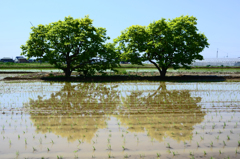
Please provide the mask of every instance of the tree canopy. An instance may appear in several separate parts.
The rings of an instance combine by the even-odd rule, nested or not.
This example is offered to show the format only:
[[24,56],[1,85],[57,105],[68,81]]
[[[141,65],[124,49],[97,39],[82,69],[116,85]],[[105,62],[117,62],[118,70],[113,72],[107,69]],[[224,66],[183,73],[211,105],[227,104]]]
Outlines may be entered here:
[[21,46],[22,51],[22,55],[26,55],[28,58],[32,57],[36,57],[43,61],[47,61],[52,64],[57,68],[62,69],[67,77],[71,76],[72,71],[78,71],[83,73],[86,75],[93,74],[95,71],[102,72],[107,69],[112,69],[118,65],[118,55],[113,44],[109,43],[104,43],[111,38],[106,35],[106,29],[99,27],[94,27],[92,24],[93,20],[86,16],[80,19],[74,19],[70,17],[65,17],[64,21],[59,20],[59,21],[51,23],[47,25],[43,25],[41,24],[36,27],[31,27],[32,31],[30,34],[29,40],[27,40],[26,44]]
[[142,64],[143,61],[148,61],[155,65],[159,72],[161,76],[165,76],[168,68],[172,67],[176,69],[183,67],[188,69],[190,64],[195,60],[202,60],[204,56],[200,55],[204,48],[209,46],[209,44],[206,37],[203,33],[199,33],[197,27],[197,19],[192,16],[182,16],[171,20],[166,21],[163,17],[161,20],[155,21],[151,23],[147,26],[133,25],[121,32],[121,35],[114,40],[115,44],[119,44],[118,45],[117,49],[122,52],[122,60],[129,60],[133,64]]

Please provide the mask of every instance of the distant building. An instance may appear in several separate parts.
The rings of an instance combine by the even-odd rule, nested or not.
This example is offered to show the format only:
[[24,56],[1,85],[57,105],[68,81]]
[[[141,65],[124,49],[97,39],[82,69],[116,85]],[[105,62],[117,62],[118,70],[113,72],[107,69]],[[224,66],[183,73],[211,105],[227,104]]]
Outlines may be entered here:
[[15,63],[29,63],[29,61],[27,59],[22,56],[16,56],[15,61]]
[[18,63],[29,63],[29,61],[25,58],[19,58],[18,61]]
[[2,62],[14,62],[14,60],[13,59],[8,57],[5,57],[0,60]]
[[16,56],[15,61],[14,59],[15,63],[18,63],[18,59],[23,58],[25,57],[22,56]]
[[28,59],[29,63],[32,63],[37,61],[34,59]]
[[237,64],[236,62],[234,66],[240,66],[240,62],[237,62]]
[[203,60],[197,60],[194,62],[193,62],[191,66],[240,66],[240,58],[206,58]]

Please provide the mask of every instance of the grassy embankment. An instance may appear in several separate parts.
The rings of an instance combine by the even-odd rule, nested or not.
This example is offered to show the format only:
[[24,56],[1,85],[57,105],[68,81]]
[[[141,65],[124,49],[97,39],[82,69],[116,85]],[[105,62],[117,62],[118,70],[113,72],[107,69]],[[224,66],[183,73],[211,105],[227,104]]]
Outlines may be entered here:
[[[173,68],[169,68],[168,71],[168,73],[199,73],[203,72],[210,73],[208,72],[217,73],[240,73],[240,67],[213,67],[209,66],[211,67],[193,67],[192,69],[188,70],[182,68],[175,70]],[[0,63],[0,71],[4,71],[14,69],[26,70],[37,69],[42,70],[46,69],[58,70],[54,66],[48,63]],[[126,74],[128,72],[158,72],[158,71],[154,65],[150,64],[139,65],[125,64],[121,64],[121,68],[117,68],[122,74]]]
[[41,69],[45,68],[49,69],[53,68],[51,69],[55,69],[54,66],[48,63],[4,63],[0,62],[0,69],[39,69],[37,68]]

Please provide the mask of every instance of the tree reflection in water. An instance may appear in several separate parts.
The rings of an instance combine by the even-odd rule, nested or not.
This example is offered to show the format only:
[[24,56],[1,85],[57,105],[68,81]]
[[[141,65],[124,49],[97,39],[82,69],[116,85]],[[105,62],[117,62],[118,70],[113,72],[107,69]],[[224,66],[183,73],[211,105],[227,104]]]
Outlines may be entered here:
[[73,84],[69,83],[65,83],[64,87],[60,91],[52,93],[50,99],[43,99],[43,97],[38,96],[38,100],[34,100],[30,99],[29,106],[31,110],[31,119],[36,127],[38,132],[45,133],[50,131],[54,133],[63,137],[67,137],[69,141],[74,141],[78,139],[85,140],[90,142],[93,137],[98,129],[106,128],[106,124],[105,122],[108,118],[105,114],[106,112],[110,112],[116,109],[116,107],[119,103],[119,93],[116,89],[119,85],[110,85],[89,83]]
[[43,133],[52,132],[63,137],[67,137],[69,141],[74,141],[78,139],[90,142],[95,135],[98,129],[102,129],[107,127],[107,120],[112,116],[120,120],[122,126],[126,127],[129,132],[145,132],[147,129],[147,134],[152,138],[154,138],[159,141],[168,136],[178,141],[190,140],[192,133],[193,126],[203,121],[205,113],[197,103],[201,102],[201,97],[191,97],[190,91],[186,90],[167,90],[166,83],[161,82],[157,90],[149,91],[130,91],[130,95],[123,96],[121,92],[118,90],[119,84],[104,84],[84,83],[76,84],[66,83],[60,91],[52,93],[50,99],[45,99],[39,96],[37,100],[30,100],[29,104],[31,119],[36,127],[36,131]]
[[122,115],[115,116],[120,120],[122,124],[126,126],[130,132],[144,132],[146,129],[149,136],[156,139],[156,140],[161,141],[168,136],[178,141],[182,141],[189,140],[193,134],[192,130],[194,125],[200,123],[204,120],[205,112],[201,110],[201,106],[196,104],[201,101],[201,97],[191,97],[191,94],[189,90],[166,90],[166,82],[161,82],[157,90],[153,92],[137,91],[132,91],[129,96],[122,97],[123,104],[126,111],[122,111]]

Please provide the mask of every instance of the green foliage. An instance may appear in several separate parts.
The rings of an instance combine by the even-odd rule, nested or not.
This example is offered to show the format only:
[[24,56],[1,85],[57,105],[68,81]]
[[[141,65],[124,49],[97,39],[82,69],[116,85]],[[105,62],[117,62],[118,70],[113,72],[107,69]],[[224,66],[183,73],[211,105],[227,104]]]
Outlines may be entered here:
[[209,46],[207,39],[204,34],[198,32],[197,26],[197,19],[192,16],[182,16],[171,20],[166,21],[163,17],[161,20],[159,20],[151,23],[147,26],[133,25],[121,32],[121,34],[118,38],[114,39],[115,44],[119,44],[118,45],[117,49],[122,52],[121,60],[129,61],[133,64],[142,64],[142,62],[147,60],[153,64],[157,67],[161,75],[161,76],[165,76],[166,72],[169,67],[173,67],[175,69],[182,67],[188,69],[190,64],[195,60],[201,60],[204,58],[199,53],[203,51],[204,48]]
[[53,65],[57,68],[61,69],[65,72],[65,76],[69,77],[73,71],[77,70],[85,75],[92,75],[95,71],[102,72],[107,69],[112,69],[118,65],[118,54],[116,50],[114,45],[109,43],[105,43],[109,38],[106,34],[106,29],[101,27],[97,28],[92,25],[92,21],[87,15],[83,18],[79,19],[74,19],[70,17],[65,17],[64,21],[59,20],[59,21],[44,25],[41,24],[36,27],[31,27],[32,31],[30,34],[29,40],[25,43],[27,44],[21,46],[22,51],[22,55],[26,55],[28,58],[33,57],[37,57],[37,60],[46,61]]

